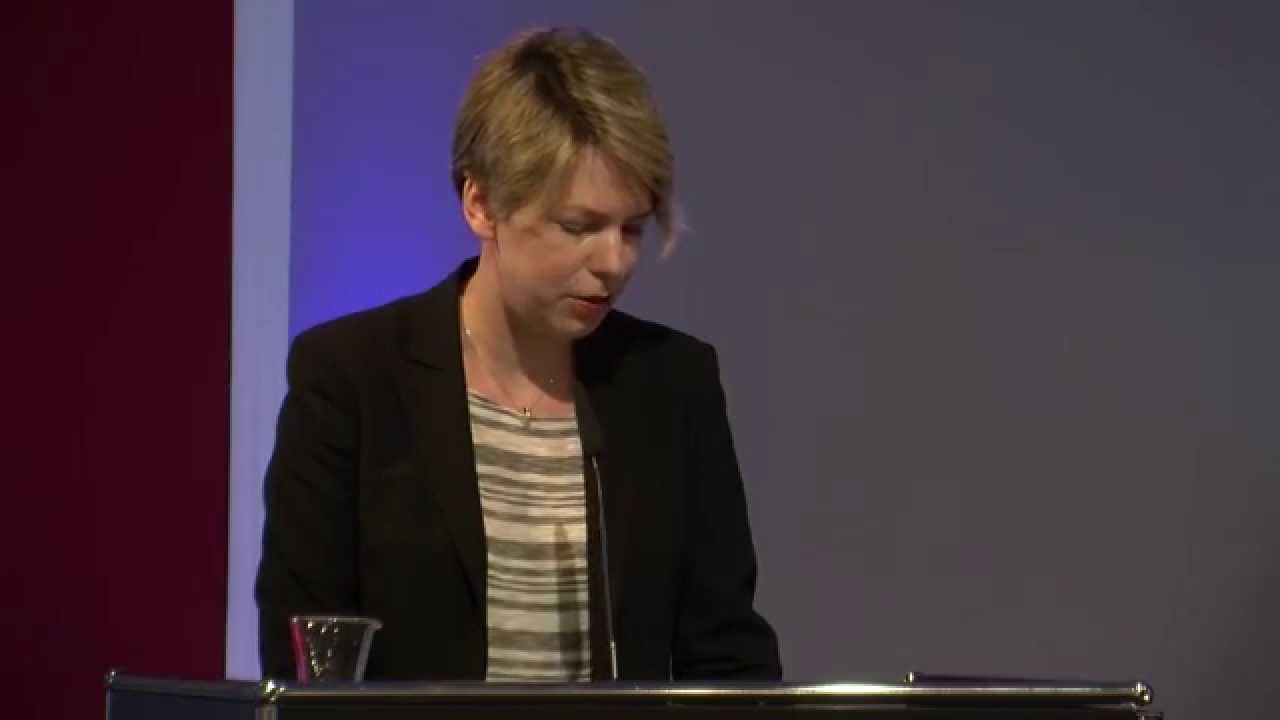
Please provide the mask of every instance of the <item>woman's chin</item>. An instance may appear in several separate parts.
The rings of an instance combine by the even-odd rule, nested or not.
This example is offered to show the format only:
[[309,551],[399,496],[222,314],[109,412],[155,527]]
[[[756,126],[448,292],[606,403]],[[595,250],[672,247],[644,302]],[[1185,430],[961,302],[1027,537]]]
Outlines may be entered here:
[[572,342],[588,336],[598,328],[608,311],[592,317],[572,316],[559,318],[554,327],[555,333],[566,340]]

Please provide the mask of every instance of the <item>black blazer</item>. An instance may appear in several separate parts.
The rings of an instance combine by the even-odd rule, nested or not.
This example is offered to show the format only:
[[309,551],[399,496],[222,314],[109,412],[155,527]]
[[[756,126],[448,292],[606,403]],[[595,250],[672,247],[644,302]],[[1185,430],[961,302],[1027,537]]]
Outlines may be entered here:
[[[296,337],[288,355],[288,385],[265,483],[266,521],[255,593],[260,611],[260,650],[264,677],[292,678],[293,666],[287,623],[289,615],[307,612],[365,614],[383,620],[368,663],[367,679],[481,680],[486,670],[486,551],[460,346],[459,292],[476,263],[471,259],[435,289],[320,325]],[[753,608],[757,564],[714,349],[688,336],[613,310],[593,334],[575,344],[577,372],[604,434],[601,462],[620,672],[625,680],[779,680],[781,673],[775,632]],[[598,571],[590,575],[593,676],[606,677],[607,668]]]

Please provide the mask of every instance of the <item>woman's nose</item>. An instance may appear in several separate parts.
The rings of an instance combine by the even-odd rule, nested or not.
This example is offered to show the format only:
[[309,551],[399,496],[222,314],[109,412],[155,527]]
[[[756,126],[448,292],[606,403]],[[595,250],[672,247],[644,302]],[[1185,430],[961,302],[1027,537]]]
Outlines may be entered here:
[[592,269],[602,274],[617,275],[625,275],[629,270],[635,259],[635,251],[622,229],[618,227],[611,227],[603,230],[594,238],[596,242],[592,255]]

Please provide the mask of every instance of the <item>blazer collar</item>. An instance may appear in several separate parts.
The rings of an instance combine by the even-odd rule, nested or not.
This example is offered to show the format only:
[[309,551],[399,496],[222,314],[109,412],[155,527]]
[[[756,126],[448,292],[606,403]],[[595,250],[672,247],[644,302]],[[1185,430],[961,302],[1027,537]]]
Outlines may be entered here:
[[461,350],[460,301],[462,287],[475,271],[479,259],[473,257],[463,262],[456,270],[435,286],[419,297],[410,310],[406,332],[406,352],[410,358],[420,363],[459,377],[463,375]]

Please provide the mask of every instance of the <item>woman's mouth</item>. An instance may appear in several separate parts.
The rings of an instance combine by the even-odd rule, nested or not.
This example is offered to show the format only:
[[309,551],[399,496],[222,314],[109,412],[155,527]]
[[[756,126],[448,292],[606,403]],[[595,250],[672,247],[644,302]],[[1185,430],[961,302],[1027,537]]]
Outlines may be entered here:
[[571,307],[575,315],[585,320],[597,318],[607,312],[611,304],[611,296],[603,295],[589,295],[587,296],[573,296],[570,300]]

